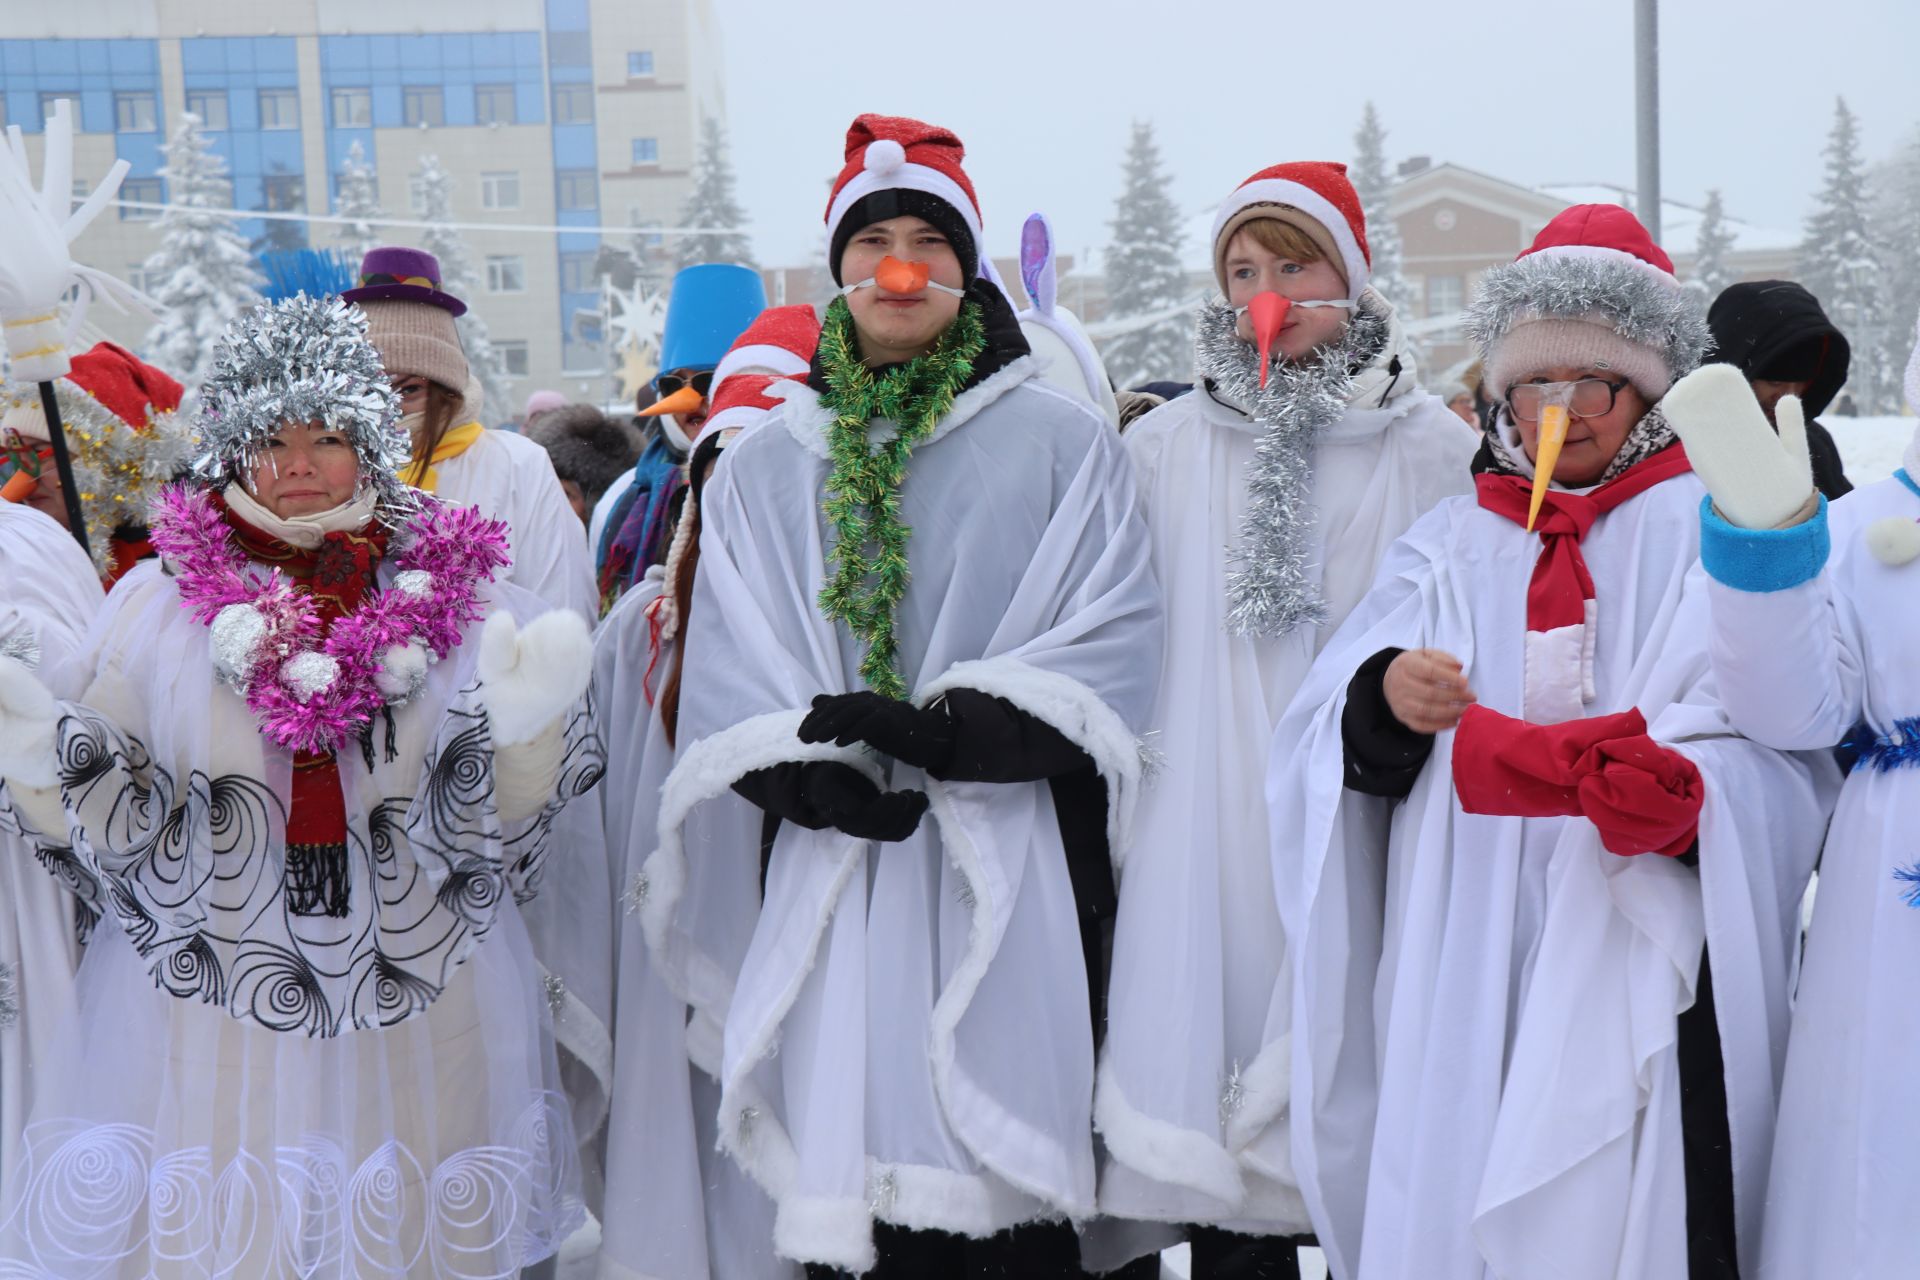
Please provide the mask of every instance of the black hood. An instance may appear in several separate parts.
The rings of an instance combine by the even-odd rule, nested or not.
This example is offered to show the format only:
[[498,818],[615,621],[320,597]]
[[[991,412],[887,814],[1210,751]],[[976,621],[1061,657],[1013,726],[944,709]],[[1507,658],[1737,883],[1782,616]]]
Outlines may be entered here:
[[1803,402],[1807,418],[1817,417],[1832,401],[1847,378],[1851,351],[1846,337],[1829,321],[1816,298],[1801,285],[1787,281],[1772,280],[1731,285],[1711,305],[1707,318],[1716,347],[1708,360],[1736,365],[1747,377],[1785,381],[1807,380],[1811,384]]

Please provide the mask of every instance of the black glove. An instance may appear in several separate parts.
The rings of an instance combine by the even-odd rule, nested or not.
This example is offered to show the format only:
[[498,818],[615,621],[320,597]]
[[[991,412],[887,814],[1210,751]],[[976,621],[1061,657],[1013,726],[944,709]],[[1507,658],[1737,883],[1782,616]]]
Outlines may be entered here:
[[869,778],[849,765],[836,761],[786,762],[746,774],[734,784],[733,790],[769,813],[811,830],[834,828],[854,837],[885,842],[902,842],[914,833],[929,804],[926,794],[917,790],[883,791]]
[[888,698],[868,690],[849,694],[816,696],[798,731],[799,740],[808,743],[832,742],[843,747],[862,742],[893,758],[937,776],[952,760],[956,738],[952,721],[944,710],[926,710],[906,701]]

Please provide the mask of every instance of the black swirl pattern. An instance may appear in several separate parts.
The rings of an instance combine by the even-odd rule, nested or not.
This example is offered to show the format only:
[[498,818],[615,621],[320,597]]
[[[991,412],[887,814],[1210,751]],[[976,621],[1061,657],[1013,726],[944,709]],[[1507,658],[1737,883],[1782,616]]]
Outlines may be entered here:
[[225,1005],[226,1001],[226,979],[210,942],[205,936],[197,935],[182,940],[158,952],[153,970],[156,983],[175,997],[200,1000],[205,1003]]
[[311,964],[297,951],[250,940],[241,943],[237,949],[232,978],[232,1005],[266,1028],[281,1032],[302,1031],[311,1036],[333,1036],[340,1028]]

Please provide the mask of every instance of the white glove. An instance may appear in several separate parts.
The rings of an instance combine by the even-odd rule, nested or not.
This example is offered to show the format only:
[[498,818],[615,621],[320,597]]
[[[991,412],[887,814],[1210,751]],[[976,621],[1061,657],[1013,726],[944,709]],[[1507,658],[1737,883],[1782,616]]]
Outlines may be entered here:
[[53,697],[28,668],[12,658],[0,657],[0,777],[16,786],[39,789],[52,787],[58,783],[56,748],[58,710]]
[[522,632],[511,615],[503,610],[489,616],[481,631],[478,667],[495,747],[530,743],[581,698],[590,683],[592,671],[592,643],[585,621],[570,610],[553,610],[533,620]]
[[1788,525],[1807,505],[1814,492],[1803,411],[1797,397],[1783,397],[1776,406],[1777,436],[1743,374],[1732,365],[1712,364],[1694,371],[1671,388],[1659,406],[1684,444],[1694,470],[1707,487],[1719,512],[1731,524],[1746,530],[1770,530]]

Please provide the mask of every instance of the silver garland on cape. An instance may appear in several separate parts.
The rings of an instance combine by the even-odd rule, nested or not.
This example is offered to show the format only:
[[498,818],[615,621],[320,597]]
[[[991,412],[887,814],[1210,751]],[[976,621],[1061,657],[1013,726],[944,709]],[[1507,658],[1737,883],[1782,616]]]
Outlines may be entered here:
[[301,294],[278,302],[258,305],[227,328],[217,348],[213,370],[202,390],[193,473],[202,482],[217,486],[247,475],[274,435],[286,425],[321,422],[346,436],[357,457],[363,481],[378,490],[377,511],[385,523],[396,526],[416,508],[413,493],[399,477],[411,456],[411,441],[399,423],[400,404],[377,350],[368,338],[365,313],[333,296],[318,299]]
[[1238,546],[1230,552],[1227,625],[1237,635],[1275,637],[1326,621],[1325,602],[1309,570],[1313,553],[1312,450],[1322,430],[1346,413],[1358,373],[1385,349],[1389,330],[1388,319],[1362,302],[1339,340],[1316,349],[1306,361],[1295,363],[1273,357],[1267,387],[1260,388],[1258,351],[1235,333],[1236,312],[1220,301],[1202,304],[1196,331],[1196,372],[1217,398],[1234,406],[1263,427],[1247,477],[1248,501]]

